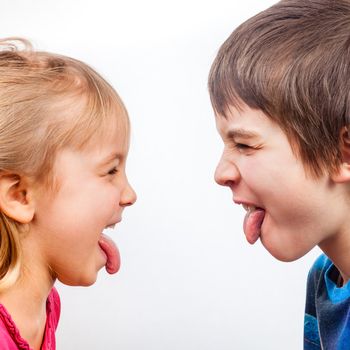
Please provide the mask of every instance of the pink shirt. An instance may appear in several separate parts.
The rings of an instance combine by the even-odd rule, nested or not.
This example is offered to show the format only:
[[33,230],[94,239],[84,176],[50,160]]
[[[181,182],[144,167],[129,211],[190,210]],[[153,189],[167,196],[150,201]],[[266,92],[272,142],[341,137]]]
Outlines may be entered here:
[[[11,317],[3,305],[0,304],[0,350],[31,350],[29,344],[20,335],[19,331],[16,326]],[[55,333],[58,323],[60,315],[60,299],[56,289],[52,288],[47,300],[46,307],[47,316],[46,325],[43,342],[40,350],[56,350]]]

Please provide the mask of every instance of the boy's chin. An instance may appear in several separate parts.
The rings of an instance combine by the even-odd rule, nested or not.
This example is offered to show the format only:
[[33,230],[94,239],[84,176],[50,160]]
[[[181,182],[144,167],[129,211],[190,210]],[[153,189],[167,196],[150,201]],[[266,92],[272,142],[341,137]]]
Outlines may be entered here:
[[307,254],[311,249],[301,249],[301,247],[290,247],[290,245],[286,244],[281,244],[281,242],[280,241],[278,245],[276,242],[272,242],[267,240],[264,240],[261,236],[261,241],[265,249],[275,258],[280,261],[285,262],[292,262],[299,259],[300,258]]

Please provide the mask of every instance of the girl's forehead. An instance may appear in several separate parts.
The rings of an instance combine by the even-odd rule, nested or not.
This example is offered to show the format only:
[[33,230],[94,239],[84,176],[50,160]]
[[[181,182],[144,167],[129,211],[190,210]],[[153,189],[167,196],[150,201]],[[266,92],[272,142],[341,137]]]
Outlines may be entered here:
[[92,138],[85,146],[78,148],[69,146],[59,150],[55,158],[53,169],[56,179],[62,178],[66,178],[67,173],[73,173],[68,168],[80,170],[84,169],[88,170],[90,169],[93,173],[97,169],[116,161],[124,163],[127,158],[129,146],[129,136],[122,132],[118,131],[114,133],[110,132]]
[[62,122],[67,125],[62,128],[67,128],[68,132],[72,137],[72,144],[80,148],[102,146],[109,143],[115,143],[120,148],[128,148],[129,141],[130,125],[127,112],[122,104],[117,103],[114,99],[108,104],[101,106],[92,105],[87,95],[80,99],[74,107],[74,100],[70,101],[73,105],[73,112],[67,108],[64,113],[65,117]]
[[124,125],[127,123],[117,123],[113,125],[113,122],[109,127],[107,126],[97,131],[92,136],[86,146],[86,150],[93,150],[97,151],[108,150],[114,151],[114,152],[126,155],[128,153],[130,136],[129,135],[129,125]]

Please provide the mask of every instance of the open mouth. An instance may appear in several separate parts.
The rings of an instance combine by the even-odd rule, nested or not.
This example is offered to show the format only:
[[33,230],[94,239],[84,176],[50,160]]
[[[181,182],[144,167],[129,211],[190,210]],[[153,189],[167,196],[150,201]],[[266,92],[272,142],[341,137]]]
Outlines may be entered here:
[[251,205],[243,205],[244,208],[247,212],[244,219],[243,228],[247,240],[250,244],[254,244],[259,238],[261,234],[261,227],[263,223],[265,215],[265,210],[261,208]]

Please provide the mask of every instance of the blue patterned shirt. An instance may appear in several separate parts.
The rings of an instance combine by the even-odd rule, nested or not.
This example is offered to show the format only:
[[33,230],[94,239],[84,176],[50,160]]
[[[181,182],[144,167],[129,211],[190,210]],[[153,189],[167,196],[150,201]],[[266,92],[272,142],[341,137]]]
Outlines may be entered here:
[[317,350],[321,349],[328,350],[350,350],[350,282],[341,287],[337,285],[340,275],[338,270],[327,256],[321,255],[316,261],[310,271],[308,277],[304,329],[304,350]]

